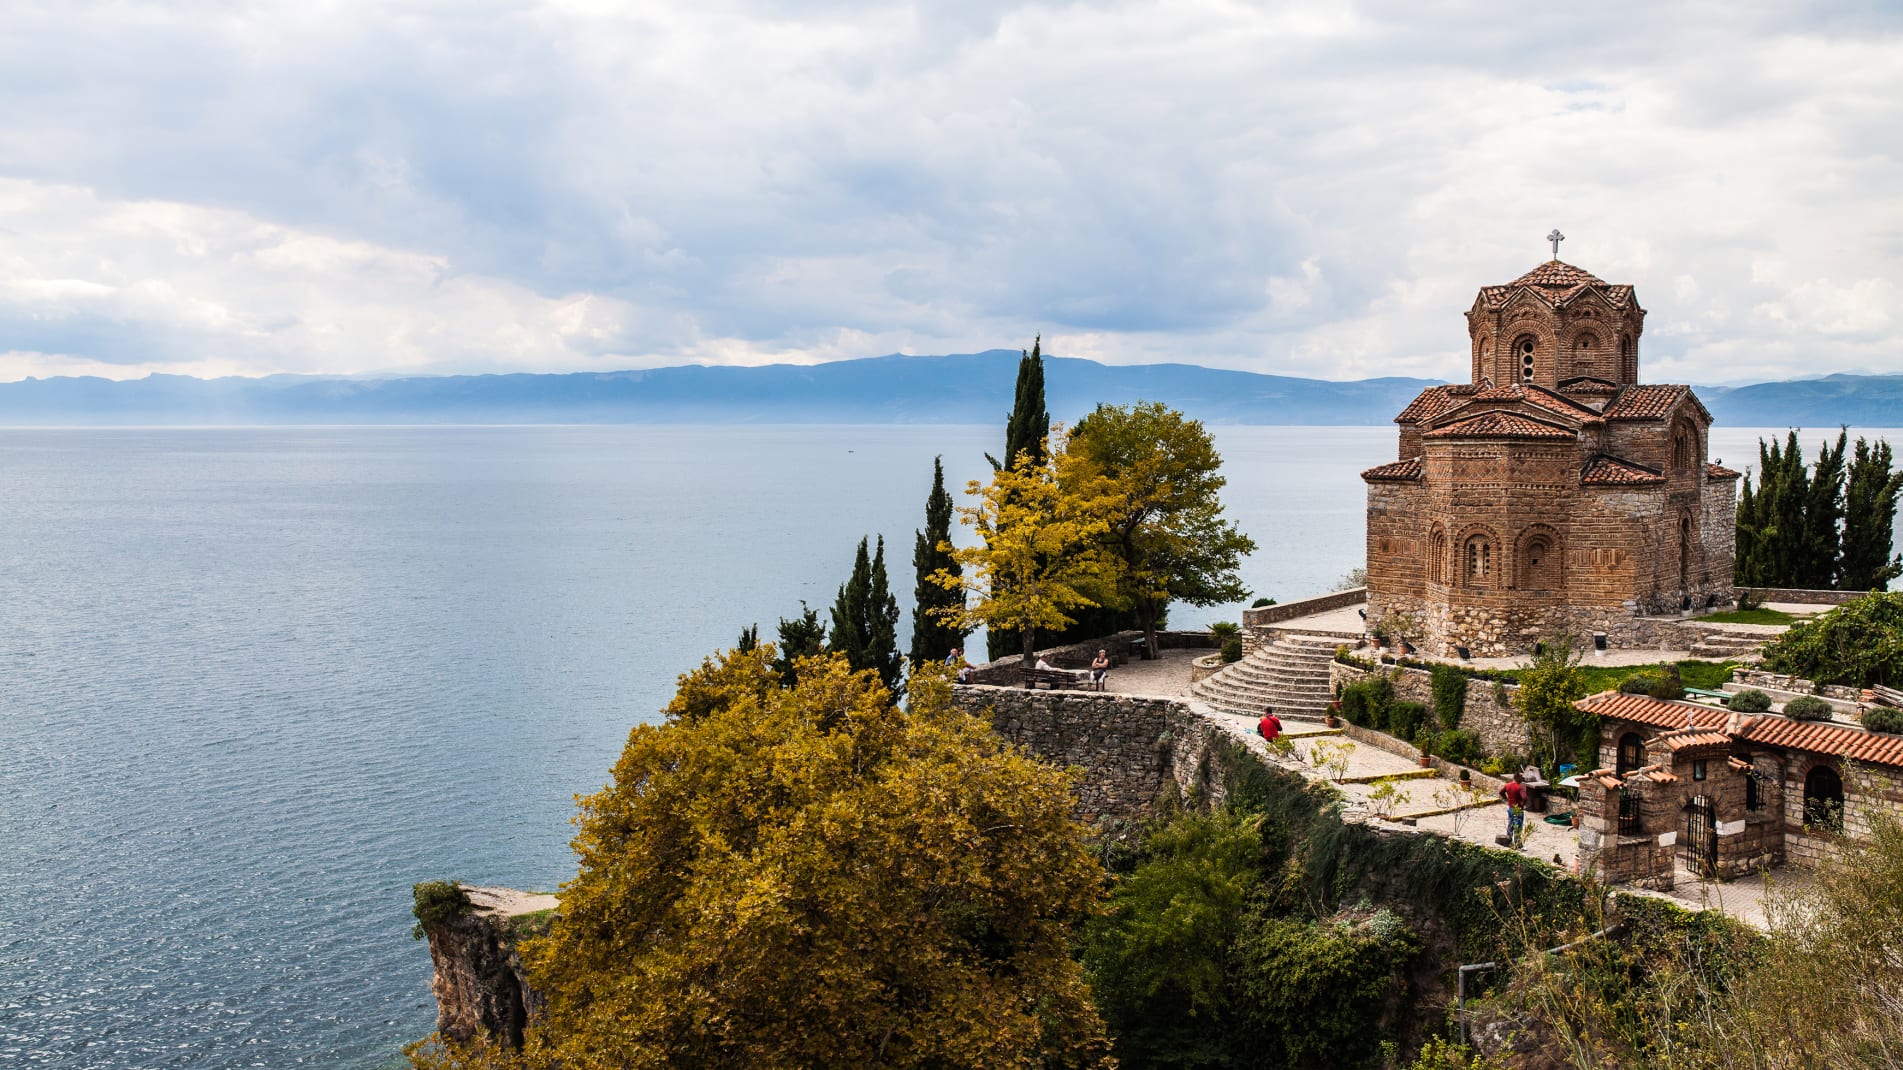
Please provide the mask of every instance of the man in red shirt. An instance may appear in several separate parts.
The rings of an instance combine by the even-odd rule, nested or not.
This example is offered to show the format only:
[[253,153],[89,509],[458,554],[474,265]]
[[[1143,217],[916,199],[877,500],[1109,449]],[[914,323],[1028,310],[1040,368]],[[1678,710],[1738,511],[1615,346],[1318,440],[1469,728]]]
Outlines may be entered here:
[[1509,807],[1508,816],[1507,845],[1515,849],[1520,849],[1524,822],[1525,807],[1528,795],[1521,773],[1515,772],[1511,780],[1502,787],[1499,794]]
[[1258,723],[1258,732],[1266,742],[1273,742],[1282,734],[1282,725],[1279,719],[1274,713],[1272,707],[1264,707],[1264,715]]

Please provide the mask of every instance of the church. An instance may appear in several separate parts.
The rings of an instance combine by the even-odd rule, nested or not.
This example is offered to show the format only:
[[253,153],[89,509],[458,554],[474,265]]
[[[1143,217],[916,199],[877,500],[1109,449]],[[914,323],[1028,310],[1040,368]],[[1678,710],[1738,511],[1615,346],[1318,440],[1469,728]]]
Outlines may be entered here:
[[1731,600],[1737,472],[1708,462],[1709,413],[1688,385],[1640,383],[1640,345],[1645,315],[1632,285],[1612,284],[1556,258],[1559,235],[1554,231],[1555,258],[1504,285],[1482,287],[1466,315],[1471,357],[1471,382],[1427,388],[1398,415],[1399,459],[1361,473],[1367,487],[1367,612],[1370,626],[1408,639],[1432,655],[1485,657],[1524,654],[1547,636],[1604,637],[1608,645],[1649,645],[1647,621]]

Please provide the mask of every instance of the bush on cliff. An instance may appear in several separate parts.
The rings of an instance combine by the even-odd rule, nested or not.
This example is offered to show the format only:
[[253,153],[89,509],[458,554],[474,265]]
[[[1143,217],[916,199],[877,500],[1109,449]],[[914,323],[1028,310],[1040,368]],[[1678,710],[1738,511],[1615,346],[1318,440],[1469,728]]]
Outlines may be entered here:
[[1774,672],[1794,675],[1822,683],[1865,687],[1876,685],[1903,686],[1903,592],[1873,592],[1836,608],[1811,621],[1799,622],[1764,647],[1763,668]]
[[417,921],[411,933],[415,939],[423,939],[431,929],[439,928],[469,913],[473,905],[464,888],[457,881],[428,881],[413,884],[413,913]]
[[635,726],[607,788],[581,802],[578,876],[564,888],[561,914],[549,935],[523,945],[532,984],[548,1001],[530,1036],[528,1058],[569,1070],[639,1066],[1097,1066],[1108,1051],[1103,1026],[1067,944],[1073,925],[1095,910],[1103,877],[1071,812],[1071,778],[1002,743],[981,720],[955,709],[942,667],[921,667],[902,710],[872,672],[853,672],[838,656],[802,660],[795,685],[785,686],[766,647],[723,655],[684,677],[665,724]]

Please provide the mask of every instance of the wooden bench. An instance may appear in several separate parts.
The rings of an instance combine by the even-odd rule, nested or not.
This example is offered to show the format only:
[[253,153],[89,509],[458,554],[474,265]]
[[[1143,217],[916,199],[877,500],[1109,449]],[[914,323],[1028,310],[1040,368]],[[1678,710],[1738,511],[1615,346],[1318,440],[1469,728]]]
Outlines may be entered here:
[[1879,704],[1895,708],[1903,708],[1903,691],[1876,684],[1870,689]]
[[1075,690],[1102,690],[1101,684],[1092,680],[1089,670],[1038,669],[1023,669],[1023,685],[1025,689],[1034,689],[1040,686],[1054,690],[1062,689]]
[[1732,693],[1719,690],[1714,690],[1686,687],[1685,691],[1687,696],[1699,699],[1712,700],[1722,704],[1728,700]]

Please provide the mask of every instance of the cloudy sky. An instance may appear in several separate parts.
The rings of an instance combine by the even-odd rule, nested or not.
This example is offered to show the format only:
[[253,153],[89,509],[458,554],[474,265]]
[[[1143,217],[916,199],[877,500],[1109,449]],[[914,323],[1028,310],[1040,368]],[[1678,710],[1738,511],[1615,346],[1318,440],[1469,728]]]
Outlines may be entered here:
[[1331,378],[1465,373],[1463,312],[1478,285],[1508,281],[1547,256],[1546,231],[1567,232],[1562,258],[1637,289],[1650,314],[1642,350],[1648,379],[1717,383],[1845,371],[1903,372],[1903,21],[1897,4],[1393,3],[864,3],[847,0],[379,4],[11,2],[0,28],[0,376],[605,370],[686,363],[765,363],[1018,347],[1042,331],[1048,351],[1126,363],[1168,360]]

